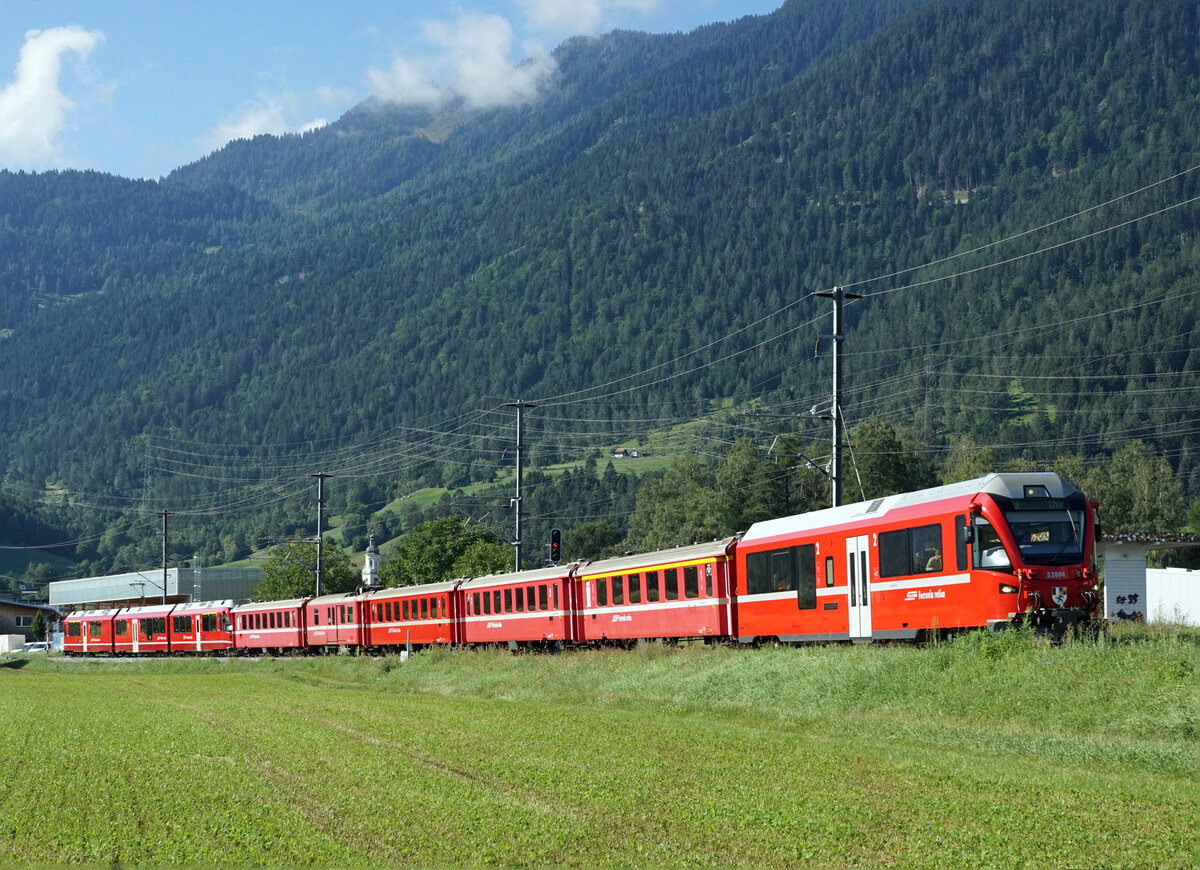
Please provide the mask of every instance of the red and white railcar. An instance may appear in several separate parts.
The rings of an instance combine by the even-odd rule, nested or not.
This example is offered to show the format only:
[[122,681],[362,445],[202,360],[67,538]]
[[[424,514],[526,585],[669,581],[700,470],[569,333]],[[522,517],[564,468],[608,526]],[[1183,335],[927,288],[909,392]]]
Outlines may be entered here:
[[120,608],[71,612],[64,621],[64,641],[63,650],[67,655],[86,654],[111,654],[113,650],[113,620]]
[[169,621],[169,631],[170,651],[176,653],[227,653],[234,648],[233,627],[231,612],[234,602],[227,600],[179,604],[172,610]]
[[577,570],[575,584],[576,638],[583,642],[610,640],[727,636],[731,630],[733,613],[730,595],[735,537],[712,542],[588,563]]
[[169,618],[177,605],[154,605],[121,609],[113,618],[113,651],[117,654],[134,654],[138,655],[166,653],[171,651]]
[[384,650],[389,647],[422,646],[434,644],[457,644],[462,642],[455,590],[461,581],[450,581],[419,586],[397,587],[372,591],[364,596],[363,601],[366,624],[364,643],[370,647]]
[[462,604],[463,643],[559,643],[573,639],[568,601],[572,573],[577,563],[567,565],[467,579],[460,584],[459,593]]
[[1027,619],[1040,626],[1059,629],[1095,615],[1098,600],[1093,555],[1095,524],[1093,507],[1076,488],[1053,473],[1002,473],[960,483],[754,524],[736,546],[737,572],[736,635],[743,641],[772,636],[788,641],[913,638],[924,632],[998,626]]
[[358,593],[336,593],[310,599],[304,607],[305,641],[309,649],[348,647],[362,647],[364,642],[363,598]]
[[235,649],[252,653],[303,649],[305,645],[304,606],[309,597],[291,600],[247,603],[231,608]]

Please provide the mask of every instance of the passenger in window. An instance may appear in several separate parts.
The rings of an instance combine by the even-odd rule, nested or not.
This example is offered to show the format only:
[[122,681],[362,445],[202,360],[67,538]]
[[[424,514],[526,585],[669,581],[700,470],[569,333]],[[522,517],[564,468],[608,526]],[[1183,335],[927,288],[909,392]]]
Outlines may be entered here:
[[942,555],[940,549],[937,545],[931,543],[926,546],[925,553],[926,558],[925,567],[925,572],[937,572],[942,570]]

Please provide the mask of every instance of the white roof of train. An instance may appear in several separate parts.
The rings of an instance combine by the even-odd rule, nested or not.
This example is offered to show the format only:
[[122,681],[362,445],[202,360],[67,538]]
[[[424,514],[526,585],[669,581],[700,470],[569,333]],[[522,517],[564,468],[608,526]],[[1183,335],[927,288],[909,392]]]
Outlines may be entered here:
[[897,508],[984,493],[1017,499],[1023,496],[1024,487],[1030,485],[1044,485],[1051,498],[1064,498],[1079,491],[1054,472],[1011,472],[990,474],[980,478],[806,513],[756,523],[744,534],[743,541],[751,541],[783,534],[845,524],[864,516],[880,517]]

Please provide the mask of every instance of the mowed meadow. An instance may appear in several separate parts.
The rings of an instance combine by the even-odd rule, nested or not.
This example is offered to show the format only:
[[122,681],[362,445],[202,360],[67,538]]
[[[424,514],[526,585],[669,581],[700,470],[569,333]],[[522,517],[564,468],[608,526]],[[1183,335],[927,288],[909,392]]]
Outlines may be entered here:
[[43,656],[0,658],[0,864],[380,865],[1078,867],[1193,867],[1197,856],[1197,637],[1171,630],[1052,645],[1019,632],[991,637],[977,633],[939,644],[740,649],[698,645],[515,656],[503,651],[431,651],[409,660],[345,656],[284,660],[82,661]]

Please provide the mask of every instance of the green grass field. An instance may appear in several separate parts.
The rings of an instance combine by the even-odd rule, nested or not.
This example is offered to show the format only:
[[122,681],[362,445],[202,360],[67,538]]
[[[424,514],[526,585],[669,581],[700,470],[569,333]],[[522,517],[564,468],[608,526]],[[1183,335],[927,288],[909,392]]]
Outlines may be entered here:
[[504,652],[429,651],[402,665],[396,657],[125,662],[12,657],[0,661],[0,864],[538,865],[609,866],[1194,867],[1197,855],[1197,644],[1195,636],[1168,632],[1053,647],[1024,635],[970,636],[936,646],[842,646],[745,650],[693,646],[514,657]]

